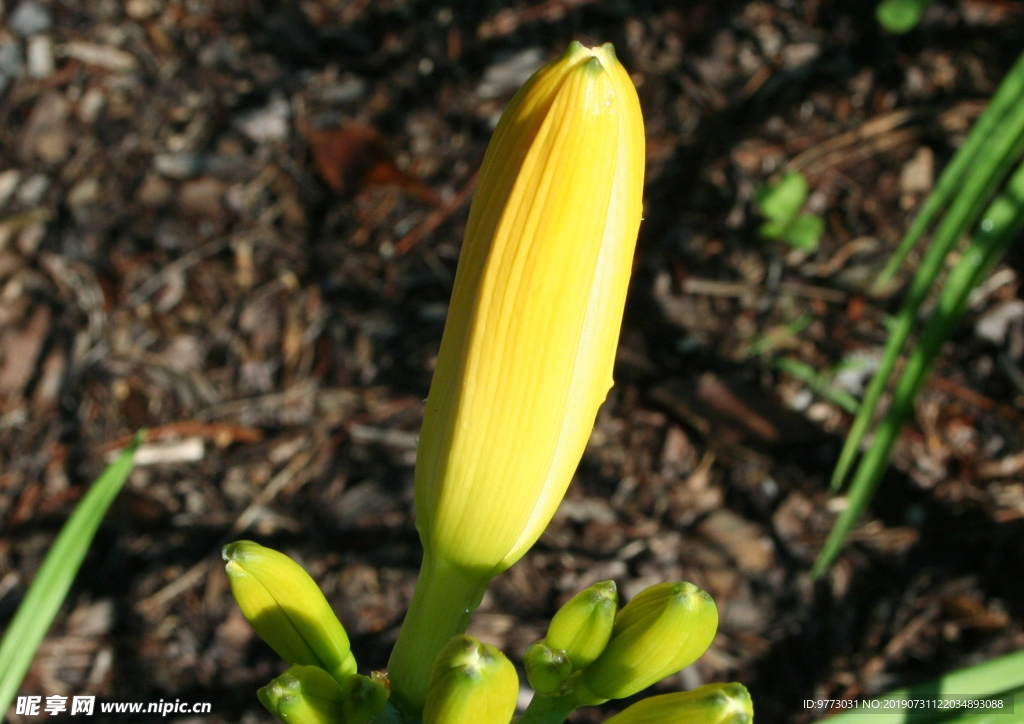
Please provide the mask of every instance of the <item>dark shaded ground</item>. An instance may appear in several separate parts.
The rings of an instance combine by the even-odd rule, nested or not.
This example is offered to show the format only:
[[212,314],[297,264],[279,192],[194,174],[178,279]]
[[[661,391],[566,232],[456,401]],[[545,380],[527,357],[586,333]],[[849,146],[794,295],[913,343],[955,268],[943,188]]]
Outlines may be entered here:
[[[414,582],[419,549],[411,518],[411,483],[416,434],[444,319],[472,182],[496,116],[526,75],[572,40],[613,42],[640,89],[648,131],[646,209],[613,390],[562,510],[535,550],[494,584],[470,630],[518,658],[562,600],[594,581],[614,577],[627,597],[662,579],[689,579],[712,592],[723,614],[720,634],[705,658],[658,689],[736,678],[751,687],[760,722],[810,721],[802,699],[869,695],[1024,646],[1023,304],[1019,297],[1020,254],[996,271],[923,393],[880,496],[827,580],[814,585],[805,574],[837,510],[825,488],[849,417],[772,365],[785,356],[827,372],[846,362],[835,383],[856,394],[885,337],[883,321],[900,299],[862,293],[1023,43],[1021,2],[976,0],[933,7],[919,30],[897,39],[876,28],[870,3],[548,1],[537,4],[253,0],[6,3],[0,21],[0,615],[7,622],[62,522],[110,454],[140,425],[153,431],[142,462],[107,519],[63,610],[23,686],[23,694],[95,694],[105,701],[212,701],[212,721],[268,721],[253,692],[283,668],[234,607],[217,553],[227,540],[248,536],[292,554],[316,576],[351,634],[362,667],[383,667]],[[804,171],[828,228],[819,251],[806,255],[758,240],[749,198],[766,180],[786,168]]]

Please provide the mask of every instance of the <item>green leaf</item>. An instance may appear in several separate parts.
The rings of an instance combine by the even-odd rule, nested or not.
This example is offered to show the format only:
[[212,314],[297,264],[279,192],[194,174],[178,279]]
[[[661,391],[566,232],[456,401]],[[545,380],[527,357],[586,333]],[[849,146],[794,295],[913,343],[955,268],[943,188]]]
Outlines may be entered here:
[[814,214],[806,213],[798,216],[792,223],[785,233],[785,241],[792,247],[803,250],[812,251],[818,248],[820,239],[824,229],[824,219]]
[[143,432],[139,432],[130,446],[102,473],[79,503],[53,544],[0,643],[0,714],[7,711],[37,650],[62,603],[79,569],[105,513],[125,482],[133,467],[134,453],[143,436]]
[[907,32],[917,26],[924,11],[935,0],[885,0],[876,7],[876,17],[879,23],[888,31],[901,34]]
[[[784,227],[789,225],[805,202],[808,195],[808,184],[804,176],[798,172],[790,172],[781,178],[776,184],[763,187],[755,194],[754,202],[760,213],[768,219],[779,223]],[[769,238],[781,238],[780,234]]]

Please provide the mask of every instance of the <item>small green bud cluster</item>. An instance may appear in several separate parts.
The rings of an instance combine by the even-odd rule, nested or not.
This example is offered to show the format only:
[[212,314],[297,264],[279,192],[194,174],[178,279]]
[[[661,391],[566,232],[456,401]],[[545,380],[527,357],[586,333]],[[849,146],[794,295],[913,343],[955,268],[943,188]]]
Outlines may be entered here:
[[[545,638],[530,646],[524,658],[527,677],[537,694],[531,708],[537,711],[565,713],[578,706],[599,704],[609,700],[629,697],[696,661],[710,645],[717,629],[718,615],[714,602],[708,594],[691,583],[669,582],[646,588],[616,614],[617,596],[614,582],[608,581],[596,584],[573,597],[556,614]],[[675,709],[675,704],[670,700],[658,711]]]
[[250,541],[238,541],[225,547],[222,552],[232,592],[240,608],[255,630],[284,660],[293,665],[286,672],[258,691],[259,699],[270,712],[285,724],[370,724],[387,705],[390,691],[386,677],[377,671],[367,676],[358,675],[346,632],[319,588],[306,571],[288,556]]
[[[628,697],[691,664],[708,648],[717,628],[718,616],[712,597],[691,583],[663,583],[645,589],[619,611],[616,583],[604,580],[573,596],[554,616],[545,637],[528,648],[523,658],[528,680],[537,693],[523,719],[543,721],[561,721],[573,708]],[[390,687],[385,675],[377,671],[368,676],[358,675],[347,635],[320,589],[306,571],[286,555],[246,540],[226,546],[223,553],[233,594],[254,629],[292,667],[257,692],[261,703],[284,724],[366,724],[402,720],[402,713],[389,701]],[[468,635],[455,635],[439,653],[431,668],[421,724],[507,724],[514,713],[519,683],[515,668],[499,650]],[[634,705],[611,720],[614,724],[751,724],[752,713],[749,696],[740,684],[714,684],[684,693],[654,697]]]

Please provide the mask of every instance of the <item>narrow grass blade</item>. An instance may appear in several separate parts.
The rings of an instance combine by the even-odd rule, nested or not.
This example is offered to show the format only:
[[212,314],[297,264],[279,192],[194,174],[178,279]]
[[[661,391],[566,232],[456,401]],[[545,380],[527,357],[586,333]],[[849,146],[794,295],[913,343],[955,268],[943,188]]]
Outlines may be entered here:
[[[861,707],[850,709],[829,719],[829,724],[923,724],[923,722],[944,720],[961,724],[1016,724],[1024,719],[1019,692],[1024,683],[1024,650],[951,672],[934,680],[891,692],[875,700],[883,703],[877,707]],[[1001,713],[990,719],[981,713],[950,717],[948,712],[933,708],[912,708],[908,705],[892,706],[891,702],[914,700],[927,701],[938,699],[959,699],[974,700],[992,697],[1007,698],[1007,706],[1010,695],[1016,698],[1013,714]],[[888,709],[884,702],[890,702]]]
[[802,362],[791,358],[779,358],[774,361],[774,366],[778,369],[807,384],[814,393],[832,402],[851,414],[855,414],[860,404],[854,396],[844,390],[834,387],[813,367]]
[[104,515],[125,482],[133,467],[134,453],[142,437],[140,432],[132,444],[103,472],[77,506],[53,544],[0,643],[0,714],[7,711],[36,652],[65,597],[78,571]]
[[939,298],[937,307],[911,354],[894,391],[892,405],[879,425],[872,445],[860,462],[850,487],[847,505],[831,530],[828,538],[812,569],[812,577],[821,576],[838,554],[849,532],[869,502],[885,472],[892,449],[904,423],[912,411],[913,402],[942,346],[966,311],[971,291],[985,279],[1008,245],[1024,231],[1024,165],[1020,165],[1005,189],[988,207],[978,229],[960,260],[950,273]]
[[991,134],[1024,94],[1024,54],[1022,54],[1007,74],[982,114],[975,123],[964,143],[942,173],[935,187],[896,250],[875,282],[875,290],[886,286],[938,213],[953,197],[959,189],[964,175],[984,147]]
[[846,439],[831,480],[832,490],[838,489],[848,473],[903,347],[913,328],[920,307],[941,271],[946,257],[962,234],[976,222],[985,204],[1019,158],[1024,142],[1024,94],[1006,116],[1006,121],[988,141],[984,155],[977,158],[935,234],[912,281],[905,300],[892,325],[880,365],[867,390]]

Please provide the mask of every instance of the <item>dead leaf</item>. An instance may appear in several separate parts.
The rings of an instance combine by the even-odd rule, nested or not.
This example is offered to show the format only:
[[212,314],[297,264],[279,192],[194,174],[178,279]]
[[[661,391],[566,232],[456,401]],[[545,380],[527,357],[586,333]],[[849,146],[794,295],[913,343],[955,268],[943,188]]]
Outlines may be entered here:
[[374,186],[398,186],[422,202],[433,205],[439,202],[437,194],[424,184],[398,168],[395,164],[393,155],[377,130],[372,127],[355,124],[348,124],[339,128],[310,130],[306,134],[315,167],[322,178],[335,193],[348,193]]

